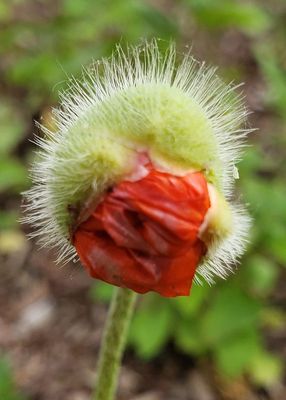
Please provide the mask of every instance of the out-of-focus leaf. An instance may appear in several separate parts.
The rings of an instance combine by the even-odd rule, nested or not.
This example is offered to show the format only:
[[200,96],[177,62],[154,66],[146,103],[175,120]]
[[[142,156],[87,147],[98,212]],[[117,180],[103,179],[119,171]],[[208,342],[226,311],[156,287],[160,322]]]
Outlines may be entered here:
[[24,396],[23,398],[17,391],[14,384],[12,374],[11,368],[8,362],[4,357],[0,358],[0,399],[7,400],[24,400]]
[[2,157],[10,152],[17,144],[20,141],[23,134],[23,123],[18,116],[17,111],[13,106],[8,103],[4,103],[4,99],[0,99],[0,125],[1,129],[0,138],[0,156]]
[[9,6],[9,4],[2,1],[0,3],[0,21],[4,21],[7,20],[10,15],[11,9]]
[[217,28],[236,27],[249,34],[258,34],[268,29],[271,24],[271,19],[265,11],[257,5],[251,3],[239,2],[232,0],[187,0],[198,20],[204,25],[213,28]]
[[15,228],[18,224],[19,218],[19,213],[15,211],[0,211],[0,231],[4,230],[8,230],[12,228]]
[[245,329],[251,327],[255,327],[258,321],[258,315],[260,308],[259,303],[236,287],[233,285],[230,284],[226,285],[222,285],[216,294],[212,302],[209,306],[206,312],[202,314],[200,321],[200,335],[207,345],[212,346],[223,345],[223,341],[234,335],[237,335]]
[[[35,54],[27,54],[24,58],[20,59],[11,67],[7,73],[9,80],[18,85],[25,85],[28,80],[29,86],[35,90],[40,90],[44,88],[52,88],[57,83],[66,78],[65,73],[64,73],[60,64],[61,61],[56,59],[53,53],[46,50],[45,52],[40,50]],[[54,93],[51,91],[50,96]]]
[[92,5],[93,1],[89,0],[63,0],[62,5],[61,4],[63,14],[67,17],[67,16],[72,17],[86,16],[90,12],[90,8],[92,8]]
[[253,381],[257,384],[261,386],[266,387],[273,385],[281,380],[283,372],[283,364],[281,360],[277,357],[265,351],[262,350],[256,354],[256,355],[251,361],[248,366],[248,370],[251,377]]
[[111,285],[101,281],[96,281],[91,287],[89,293],[90,298],[94,301],[108,302],[111,298],[114,290],[114,286]]
[[270,233],[271,233],[265,242],[266,247],[267,245],[267,250],[272,253],[276,260],[285,266],[286,266],[286,245],[285,247],[286,240],[286,226],[284,221],[283,223],[282,214],[279,223],[274,223],[272,224]]
[[173,299],[170,300],[170,303],[173,304],[176,309],[180,313],[182,317],[188,317],[192,316],[198,312],[203,302],[206,298],[210,290],[207,286],[208,285],[201,286],[197,285],[193,285],[190,297],[177,297]]
[[242,273],[240,276],[240,278],[244,284],[246,283],[249,287],[249,289],[253,291],[258,294],[265,295],[269,294],[274,287],[278,277],[278,270],[276,264],[272,261],[266,258],[259,255],[255,255],[250,257],[242,267]]
[[26,187],[28,183],[27,170],[18,160],[10,158],[11,159],[0,159],[0,192],[6,190],[21,190]]
[[175,336],[174,338],[176,346],[186,354],[194,355],[198,356],[204,353],[208,350],[207,346],[201,338],[199,326],[195,318],[189,318],[186,320],[181,320],[175,327]]
[[286,73],[285,66],[280,65],[274,52],[270,46],[265,46],[261,45],[256,47],[256,56],[263,73],[269,89],[266,93],[267,100],[273,105],[283,118],[285,118],[286,104]]
[[285,244],[286,238],[286,210],[285,206],[286,190],[285,185],[278,181],[267,182],[257,177],[255,179],[251,179],[243,181],[243,190],[248,201],[251,206],[251,213],[255,221],[254,227],[255,229],[255,244],[260,246],[264,249],[265,253],[273,256],[278,261],[285,262],[286,258]]
[[160,302],[159,304],[153,304],[152,308],[143,307],[136,311],[134,318],[131,324],[129,339],[129,343],[135,348],[137,354],[144,359],[148,359],[157,355],[165,344],[168,339],[173,328],[173,316],[169,307],[164,306],[164,304]]
[[266,155],[262,155],[260,149],[256,147],[251,147],[246,150],[244,154],[243,160],[239,163],[239,167],[240,175],[244,178],[248,178],[257,173],[258,170],[268,162]]
[[237,376],[241,374],[245,369],[250,362],[255,356],[259,350],[261,346],[260,339],[258,335],[256,330],[251,329],[245,331],[240,335],[232,337],[228,340],[224,341],[224,343],[216,348],[214,356],[220,371],[222,373],[228,377],[232,378]]
[[[156,31],[161,33],[161,37],[174,37],[177,35],[178,31],[177,25],[169,18],[165,15],[160,12],[155,8],[151,7],[147,4],[143,2],[138,2],[138,11],[146,22],[151,27],[156,27]],[[153,33],[156,34],[156,32]]]

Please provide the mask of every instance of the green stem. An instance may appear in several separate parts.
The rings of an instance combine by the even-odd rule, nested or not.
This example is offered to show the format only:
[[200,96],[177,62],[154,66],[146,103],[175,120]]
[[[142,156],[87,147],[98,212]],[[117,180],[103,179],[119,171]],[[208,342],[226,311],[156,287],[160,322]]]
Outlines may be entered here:
[[127,289],[118,288],[113,295],[109,313],[105,328],[105,331],[101,347],[98,366],[98,374],[97,383],[93,397],[93,400],[113,400],[117,386],[118,375],[122,357],[128,333],[128,329],[132,315],[135,303],[136,295],[134,292]]

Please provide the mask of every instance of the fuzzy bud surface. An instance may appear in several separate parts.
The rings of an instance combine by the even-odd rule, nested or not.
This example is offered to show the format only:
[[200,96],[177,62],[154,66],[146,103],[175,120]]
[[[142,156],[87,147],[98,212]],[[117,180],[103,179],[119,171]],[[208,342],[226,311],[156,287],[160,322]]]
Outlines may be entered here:
[[200,281],[201,277],[211,283],[215,276],[226,277],[245,249],[250,220],[244,206],[234,200],[234,183],[238,175],[236,163],[240,160],[245,138],[250,130],[246,126],[247,110],[236,86],[225,84],[216,74],[215,69],[198,62],[189,54],[179,57],[173,44],[162,53],[156,40],[131,48],[124,51],[119,47],[112,57],[95,63],[89,70],[83,72],[82,80],[70,79],[70,90],[62,94],[60,107],[54,111],[57,133],[42,127],[43,135],[35,139],[41,149],[32,170],[33,187],[25,194],[28,201],[26,221],[36,227],[32,236],[38,236],[40,245],[58,248],[58,262],[66,262],[78,256],[85,267],[93,277],[143,293],[152,290],[165,296],[188,295],[193,280]]

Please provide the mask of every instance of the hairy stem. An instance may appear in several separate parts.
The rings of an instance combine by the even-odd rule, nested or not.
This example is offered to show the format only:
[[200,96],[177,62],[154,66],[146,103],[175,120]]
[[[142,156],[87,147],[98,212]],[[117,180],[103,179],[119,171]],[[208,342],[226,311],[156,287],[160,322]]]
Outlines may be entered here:
[[117,288],[114,293],[110,308],[108,317],[105,328],[105,331],[100,352],[98,368],[98,377],[93,400],[113,400],[117,386],[118,375],[122,357],[125,346],[128,330],[135,303],[136,295],[134,292],[127,289]]

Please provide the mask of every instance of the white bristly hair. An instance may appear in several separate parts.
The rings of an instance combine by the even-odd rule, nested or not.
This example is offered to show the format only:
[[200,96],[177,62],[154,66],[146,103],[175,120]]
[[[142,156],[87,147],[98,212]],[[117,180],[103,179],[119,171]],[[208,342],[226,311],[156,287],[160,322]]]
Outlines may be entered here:
[[[165,85],[180,91],[199,106],[209,124],[216,140],[221,168],[219,176],[219,189],[228,201],[232,200],[234,183],[237,172],[235,165],[240,159],[245,137],[251,131],[246,125],[247,110],[244,105],[242,93],[236,93],[240,85],[226,84],[216,75],[216,69],[196,61],[189,53],[183,56],[179,64],[175,45],[171,44],[165,52],[160,52],[157,40],[134,47],[130,47],[124,52],[119,45],[111,58],[94,63],[90,69],[84,69],[82,79],[71,78],[68,83],[69,89],[60,95],[60,107],[53,112],[57,128],[56,134],[41,126],[44,137],[36,136],[35,143],[39,146],[38,159],[31,168],[33,187],[24,194],[27,200],[26,215],[22,221],[33,225],[35,230],[30,236],[38,237],[40,246],[58,248],[58,262],[65,263],[77,256],[75,250],[69,240],[69,219],[67,206],[76,203],[89,193],[89,189],[100,192],[114,179],[113,175],[94,177],[90,168],[104,168],[89,158],[87,138],[92,138],[92,132],[85,133],[81,136],[74,132],[80,124],[82,131],[91,126],[90,114],[107,101],[108,105],[96,114],[98,125],[106,127],[106,136],[108,141],[108,129],[113,97],[121,92],[144,85]],[[225,278],[244,250],[250,221],[243,207],[239,205],[232,205],[233,222],[233,233],[219,243],[215,243],[211,246],[203,263],[197,268],[196,281],[201,276],[211,283],[215,275]],[[120,112],[131,106],[123,94],[121,107],[115,117],[120,119]],[[153,105],[145,104],[142,113],[146,113]],[[137,109],[131,107],[130,112],[134,121]],[[92,150],[97,151],[95,145],[91,144]],[[127,122],[120,120],[122,127]],[[143,118],[139,112],[138,119]]]
[[233,268],[237,263],[239,259],[243,254],[245,252],[248,241],[248,236],[251,223],[251,219],[244,207],[240,204],[234,204],[231,206],[233,219],[233,229],[230,235],[224,239],[210,246],[209,247],[206,257],[198,267],[196,272],[195,279],[196,283],[202,284],[200,276],[210,284],[214,283],[214,277],[217,276],[224,279],[233,271]]

